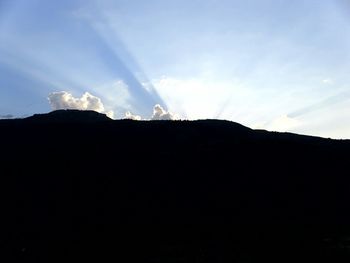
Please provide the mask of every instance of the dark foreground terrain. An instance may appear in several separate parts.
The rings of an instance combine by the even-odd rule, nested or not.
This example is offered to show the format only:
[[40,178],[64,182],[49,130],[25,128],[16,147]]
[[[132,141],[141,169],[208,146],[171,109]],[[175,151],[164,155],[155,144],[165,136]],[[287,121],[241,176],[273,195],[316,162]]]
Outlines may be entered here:
[[296,135],[253,130],[232,122],[212,120],[194,121],[112,121],[103,115],[92,112],[59,111],[44,115],[38,115],[22,120],[0,120],[1,151],[0,200],[1,215],[0,236],[0,262],[9,262],[235,262],[350,262],[350,181],[349,164],[350,142]]

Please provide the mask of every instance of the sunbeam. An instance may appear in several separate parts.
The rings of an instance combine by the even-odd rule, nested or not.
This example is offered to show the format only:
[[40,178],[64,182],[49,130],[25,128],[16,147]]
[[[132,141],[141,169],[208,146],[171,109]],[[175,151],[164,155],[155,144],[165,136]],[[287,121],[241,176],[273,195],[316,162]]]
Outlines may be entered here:
[[312,112],[315,111],[328,107],[333,105],[350,99],[350,91],[346,91],[329,97],[321,101],[306,107],[299,109],[288,114],[288,116],[293,117],[291,118],[299,117]]

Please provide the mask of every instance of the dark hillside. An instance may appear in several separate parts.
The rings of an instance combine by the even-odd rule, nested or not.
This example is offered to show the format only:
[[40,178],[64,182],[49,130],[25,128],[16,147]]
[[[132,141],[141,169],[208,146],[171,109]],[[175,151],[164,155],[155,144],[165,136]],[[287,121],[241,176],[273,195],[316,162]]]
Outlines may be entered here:
[[92,123],[104,121],[109,121],[113,120],[109,118],[106,115],[98,113],[94,111],[85,111],[83,112],[79,110],[58,110],[45,114],[36,114],[23,120],[24,121],[31,123],[73,123],[71,122],[80,123]]
[[124,120],[114,121],[96,112],[58,111],[21,120],[0,120],[1,150],[1,169],[0,186],[2,217],[3,221],[0,238],[1,256],[4,262],[61,262],[67,260],[101,262],[267,262],[350,262],[350,182],[348,170],[350,144],[349,140],[333,140],[286,133],[275,133],[259,130],[253,130],[233,122],[213,120],[189,121],[138,121]]

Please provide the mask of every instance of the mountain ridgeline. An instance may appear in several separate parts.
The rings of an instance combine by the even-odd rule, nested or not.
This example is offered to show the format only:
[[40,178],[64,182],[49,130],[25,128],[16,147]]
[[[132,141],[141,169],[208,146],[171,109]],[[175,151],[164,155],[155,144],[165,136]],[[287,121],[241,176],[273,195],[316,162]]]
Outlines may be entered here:
[[6,262],[61,262],[68,258],[81,261],[110,262],[258,262],[265,260],[272,262],[349,262],[350,256],[350,182],[348,168],[350,148],[350,141],[250,129],[234,122],[214,120],[182,121],[150,121],[112,120],[102,114],[90,111],[62,110],[21,119],[0,120],[1,150],[1,166],[0,189],[3,222],[0,239],[1,257],[7,257]]

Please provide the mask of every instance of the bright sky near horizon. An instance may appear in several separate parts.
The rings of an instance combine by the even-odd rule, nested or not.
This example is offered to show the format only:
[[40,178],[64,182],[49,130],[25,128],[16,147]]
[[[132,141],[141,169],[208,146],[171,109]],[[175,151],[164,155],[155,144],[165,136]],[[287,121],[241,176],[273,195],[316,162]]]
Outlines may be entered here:
[[185,119],[210,118],[228,119],[250,127],[292,132],[336,138],[350,138],[350,0],[243,0],[59,0],[0,0],[0,116],[20,116],[51,111],[47,97],[54,92],[65,91],[68,97],[83,103],[90,98],[85,92],[99,98],[106,112],[113,111],[115,118],[123,118],[127,110],[148,119],[156,103]]

